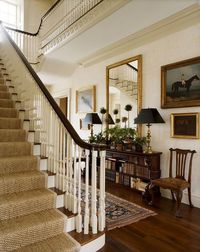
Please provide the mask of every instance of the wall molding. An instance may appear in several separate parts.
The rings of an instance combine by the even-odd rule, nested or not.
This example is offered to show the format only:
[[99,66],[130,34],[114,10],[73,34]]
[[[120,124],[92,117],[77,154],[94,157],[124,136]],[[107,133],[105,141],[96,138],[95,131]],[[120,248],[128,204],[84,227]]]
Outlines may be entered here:
[[78,63],[84,66],[89,66],[97,63],[106,59],[123,53],[134,48],[136,48],[168,35],[191,26],[200,22],[200,2],[194,4],[187,8],[156,23],[133,34],[110,45],[83,59]]

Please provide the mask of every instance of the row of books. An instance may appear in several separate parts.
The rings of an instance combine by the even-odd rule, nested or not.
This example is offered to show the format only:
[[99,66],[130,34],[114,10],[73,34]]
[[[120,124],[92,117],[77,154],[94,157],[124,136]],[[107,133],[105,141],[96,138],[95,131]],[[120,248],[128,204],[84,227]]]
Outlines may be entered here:
[[132,177],[128,175],[117,172],[115,172],[111,170],[106,170],[106,179],[113,182],[122,184],[138,190],[145,191],[145,189],[147,185],[147,183],[143,181],[139,178]]
[[122,173],[132,175],[139,177],[144,177],[149,178],[149,171],[148,167],[136,165],[136,164],[125,162],[117,162],[113,160],[115,159],[110,159],[106,160],[106,169]]

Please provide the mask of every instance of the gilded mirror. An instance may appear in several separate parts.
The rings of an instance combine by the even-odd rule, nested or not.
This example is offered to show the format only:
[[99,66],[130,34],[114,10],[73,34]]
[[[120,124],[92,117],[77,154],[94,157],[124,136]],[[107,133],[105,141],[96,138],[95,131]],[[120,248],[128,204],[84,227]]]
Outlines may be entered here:
[[[137,55],[139,56],[132,57],[113,64],[106,67],[106,103],[107,111],[111,116],[116,125],[118,125],[121,127],[130,127],[138,130],[138,133],[141,134],[141,127],[134,124],[134,119],[138,114],[142,106],[142,55]],[[131,105],[132,108],[130,112],[125,109],[126,105]],[[107,122],[107,128],[109,125]]]

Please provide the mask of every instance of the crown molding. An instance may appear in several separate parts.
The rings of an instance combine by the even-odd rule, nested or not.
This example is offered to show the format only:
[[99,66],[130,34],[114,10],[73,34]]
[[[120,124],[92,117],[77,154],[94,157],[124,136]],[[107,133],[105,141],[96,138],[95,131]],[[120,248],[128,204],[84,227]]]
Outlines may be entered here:
[[126,37],[112,44],[81,60],[78,64],[85,66],[89,66],[117,55],[121,54],[130,50],[136,48],[173,33],[191,26],[195,24],[200,23],[200,0],[199,3],[196,3],[185,9],[152,25]]

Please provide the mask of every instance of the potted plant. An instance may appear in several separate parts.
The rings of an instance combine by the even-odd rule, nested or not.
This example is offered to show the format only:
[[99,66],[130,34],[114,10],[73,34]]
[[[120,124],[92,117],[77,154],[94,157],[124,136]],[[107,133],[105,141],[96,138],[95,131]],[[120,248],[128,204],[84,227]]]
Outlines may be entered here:
[[89,141],[90,143],[105,144],[106,142],[106,138],[102,132],[99,132],[101,133],[95,134],[91,137],[90,135]]
[[138,152],[142,152],[144,147],[146,144],[146,137],[136,137],[134,140],[135,150]]
[[124,128],[125,132],[124,145],[125,143],[126,150],[132,150],[133,143],[136,136],[136,132],[135,129],[131,128]]
[[132,109],[132,105],[131,104],[127,104],[125,107],[125,109],[128,113],[128,129],[130,127],[129,114],[129,113]]
[[107,129],[106,132],[106,133],[108,136],[108,138],[111,143],[111,148],[113,147],[119,149],[117,150],[122,150],[123,148],[123,142],[125,134],[123,130],[125,129],[118,127],[120,126],[115,126],[115,127]]

